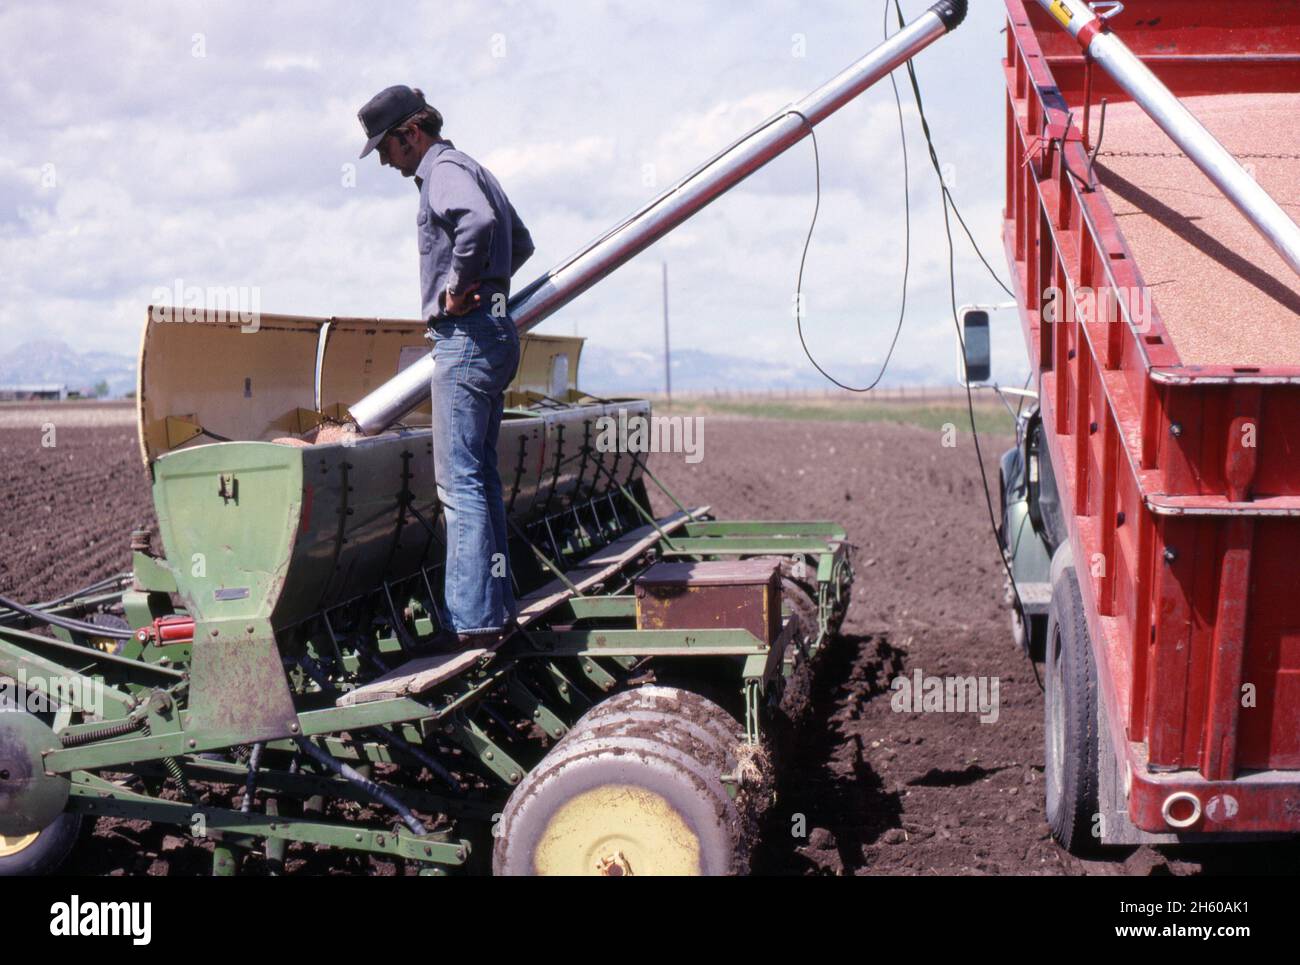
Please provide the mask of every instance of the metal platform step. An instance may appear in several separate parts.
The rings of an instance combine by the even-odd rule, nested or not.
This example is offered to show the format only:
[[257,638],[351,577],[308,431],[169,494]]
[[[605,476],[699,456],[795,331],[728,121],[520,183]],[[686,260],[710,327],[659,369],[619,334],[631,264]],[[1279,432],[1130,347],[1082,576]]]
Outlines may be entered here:
[[418,658],[406,663],[375,680],[338,698],[336,705],[341,707],[376,701],[410,696],[422,693],[472,667],[495,648],[475,648],[467,650]]

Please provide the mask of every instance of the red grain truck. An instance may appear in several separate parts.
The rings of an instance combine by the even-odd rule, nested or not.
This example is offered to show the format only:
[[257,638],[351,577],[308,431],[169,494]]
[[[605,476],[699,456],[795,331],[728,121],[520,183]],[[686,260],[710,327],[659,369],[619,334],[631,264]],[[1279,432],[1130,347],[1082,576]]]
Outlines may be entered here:
[[[1289,0],[1137,0],[1120,5],[1006,0],[1006,198],[1004,238],[1038,400],[1021,421],[1019,445],[1002,459],[1002,539],[1018,595],[1018,637],[1026,648],[1045,657],[1047,815],[1056,839],[1076,853],[1099,844],[1215,840],[1300,832],[1300,282],[1282,241],[1248,218],[1198,151],[1171,138],[1172,122],[1113,71],[1110,52],[1120,40],[1230,154],[1254,183],[1230,185],[1257,197],[1261,186],[1293,220],[1300,208],[1300,3]],[[988,341],[972,328],[967,355]]]

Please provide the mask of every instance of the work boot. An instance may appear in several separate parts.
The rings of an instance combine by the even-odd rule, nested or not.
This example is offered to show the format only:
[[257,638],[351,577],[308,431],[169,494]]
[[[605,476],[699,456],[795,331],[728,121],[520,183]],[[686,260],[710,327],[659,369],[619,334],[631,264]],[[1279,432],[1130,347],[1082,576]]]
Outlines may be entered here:
[[519,624],[515,618],[511,616],[500,631],[491,633],[459,634],[459,643],[460,649],[474,649],[478,648],[495,649],[511,637],[519,630]]
[[430,637],[421,642],[416,652],[420,654],[447,653],[456,652],[462,648],[459,635],[453,630],[444,628],[438,631]]

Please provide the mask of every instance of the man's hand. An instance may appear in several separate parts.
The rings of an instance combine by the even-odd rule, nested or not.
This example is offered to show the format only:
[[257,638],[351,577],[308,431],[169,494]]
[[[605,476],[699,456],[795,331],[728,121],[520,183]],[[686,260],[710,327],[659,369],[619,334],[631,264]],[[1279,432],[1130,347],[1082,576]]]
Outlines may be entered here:
[[456,316],[464,315],[477,308],[481,301],[481,297],[475,293],[479,287],[479,283],[473,283],[466,288],[464,292],[458,295],[453,293],[449,286],[444,292],[444,306],[448,314]]

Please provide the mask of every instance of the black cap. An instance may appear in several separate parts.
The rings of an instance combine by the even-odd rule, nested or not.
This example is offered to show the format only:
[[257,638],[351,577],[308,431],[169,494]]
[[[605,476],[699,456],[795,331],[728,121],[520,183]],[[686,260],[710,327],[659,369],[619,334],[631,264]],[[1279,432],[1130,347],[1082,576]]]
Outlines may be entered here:
[[358,117],[368,138],[360,157],[364,157],[371,153],[391,130],[421,111],[430,110],[437,114],[425,101],[421,93],[402,84],[385,88],[364,105],[358,113]]
[[968,11],[968,0],[940,0],[930,8],[940,19],[949,33],[955,30],[964,20]]

